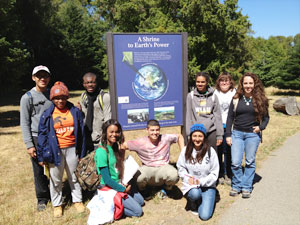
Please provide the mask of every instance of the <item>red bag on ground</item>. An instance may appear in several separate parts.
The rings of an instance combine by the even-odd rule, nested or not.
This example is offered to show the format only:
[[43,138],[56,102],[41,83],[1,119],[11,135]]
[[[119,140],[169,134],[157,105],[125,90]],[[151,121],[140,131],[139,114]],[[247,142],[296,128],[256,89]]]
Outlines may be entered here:
[[[114,219],[117,220],[121,218],[123,214],[124,208],[123,204],[122,203],[122,199],[126,199],[128,197],[127,194],[128,193],[119,192],[118,191],[114,197],[114,203],[115,207],[114,212]],[[106,186],[102,188],[101,187],[101,191],[107,191],[111,189],[111,188]]]

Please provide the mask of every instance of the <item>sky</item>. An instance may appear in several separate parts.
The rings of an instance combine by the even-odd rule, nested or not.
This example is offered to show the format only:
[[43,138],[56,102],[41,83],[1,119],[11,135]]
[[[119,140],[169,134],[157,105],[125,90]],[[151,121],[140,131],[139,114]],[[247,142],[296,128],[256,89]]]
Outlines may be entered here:
[[252,29],[255,33],[252,35],[255,37],[262,37],[267,39],[271,36],[294,36],[298,33],[300,33],[300,0],[239,0],[238,5],[242,10],[242,15],[248,15],[250,21],[252,25]]

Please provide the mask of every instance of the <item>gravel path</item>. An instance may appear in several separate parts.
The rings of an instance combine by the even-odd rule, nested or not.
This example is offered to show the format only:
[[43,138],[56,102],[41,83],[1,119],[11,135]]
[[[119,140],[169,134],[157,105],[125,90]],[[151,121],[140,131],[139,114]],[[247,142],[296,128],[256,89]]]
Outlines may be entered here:
[[300,131],[297,134],[287,139],[283,146],[273,152],[263,164],[261,168],[256,171],[256,182],[250,199],[242,199],[240,195],[236,197],[237,199],[227,211],[218,219],[219,225],[296,225],[300,225]]

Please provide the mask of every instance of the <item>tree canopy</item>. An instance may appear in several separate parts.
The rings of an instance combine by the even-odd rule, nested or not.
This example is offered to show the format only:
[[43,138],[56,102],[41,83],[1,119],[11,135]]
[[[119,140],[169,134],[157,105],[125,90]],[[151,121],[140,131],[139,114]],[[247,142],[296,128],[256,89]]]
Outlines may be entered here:
[[243,15],[238,5],[238,0],[225,0],[223,4],[216,0],[96,0],[55,0],[51,1],[43,0],[2,0],[0,4],[1,9],[0,14],[0,70],[1,92],[14,89],[28,88],[32,86],[30,76],[33,67],[40,64],[48,66],[52,73],[52,81],[60,80],[66,82],[70,89],[81,88],[81,78],[84,73],[91,71],[99,74],[101,87],[107,87],[108,75],[105,36],[106,32],[138,32],[149,33],[188,32],[188,64],[190,85],[194,84],[194,74],[200,70],[209,72],[214,80],[221,71],[229,71],[237,80],[244,71],[253,71],[260,76],[265,85],[274,85],[281,88],[288,88],[299,89],[299,35],[294,37],[271,37],[267,39],[251,37],[251,24],[248,17]]

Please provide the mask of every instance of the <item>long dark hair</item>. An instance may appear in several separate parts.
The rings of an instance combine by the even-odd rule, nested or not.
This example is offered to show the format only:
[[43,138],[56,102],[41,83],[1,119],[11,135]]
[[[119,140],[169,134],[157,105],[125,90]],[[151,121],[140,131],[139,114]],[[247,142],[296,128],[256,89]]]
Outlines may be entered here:
[[252,100],[255,113],[255,116],[258,122],[260,122],[264,116],[268,115],[268,110],[269,104],[268,99],[265,94],[264,87],[261,81],[256,74],[255,74],[248,72],[241,77],[235,96],[232,98],[240,98],[244,95],[243,82],[245,77],[247,76],[251,77],[254,81],[254,88],[252,92]]
[[124,168],[124,161],[125,151],[121,150],[119,150],[119,145],[120,145],[125,142],[124,141],[125,139],[123,133],[122,128],[120,124],[117,120],[113,119],[111,119],[107,121],[102,125],[102,130],[101,143],[103,148],[107,151],[107,128],[113,125],[117,126],[119,134],[120,134],[119,138],[118,138],[116,143],[113,144],[112,148],[114,152],[116,159],[116,168],[118,169],[119,173],[119,179],[121,179],[123,178]]
[[[194,144],[192,140],[192,134],[197,131],[198,130],[196,130],[189,135],[189,139],[186,148],[185,157],[186,161],[192,164],[199,163],[201,163],[207,151],[210,146],[209,146],[207,138],[204,135],[204,140],[201,146],[201,147],[200,151],[197,151],[196,158],[193,158],[192,155],[193,150],[194,146]],[[200,130],[199,132],[201,132]]]

